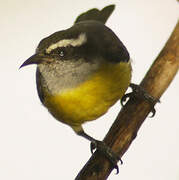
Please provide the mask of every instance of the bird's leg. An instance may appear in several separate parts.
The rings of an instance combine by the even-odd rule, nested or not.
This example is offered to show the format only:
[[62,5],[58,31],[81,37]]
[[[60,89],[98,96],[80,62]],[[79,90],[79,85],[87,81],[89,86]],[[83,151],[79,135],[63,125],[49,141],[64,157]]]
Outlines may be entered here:
[[93,155],[93,152],[95,149],[99,151],[101,153],[111,162],[115,169],[116,169],[118,175],[119,169],[117,163],[119,160],[121,163],[122,164],[123,163],[120,157],[109,148],[103,141],[99,141],[95,139],[87,134],[82,130],[83,131],[78,132],[77,134],[81,136],[90,141],[91,141],[91,148],[90,148]]
[[[153,106],[155,106],[153,105],[157,102],[160,102],[160,100],[155,98],[148,93],[140,86],[133,83],[131,83],[129,87],[133,88],[132,89],[132,92],[130,93],[125,94],[121,99],[121,105],[124,106],[124,102],[125,102],[127,98],[128,98],[132,99],[131,98],[135,100],[136,99],[144,99],[150,103],[152,107]],[[150,117],[153,117],[155,115],[156,111],[154,107],[153,107],[151,111],[152,112],[152,116]]]

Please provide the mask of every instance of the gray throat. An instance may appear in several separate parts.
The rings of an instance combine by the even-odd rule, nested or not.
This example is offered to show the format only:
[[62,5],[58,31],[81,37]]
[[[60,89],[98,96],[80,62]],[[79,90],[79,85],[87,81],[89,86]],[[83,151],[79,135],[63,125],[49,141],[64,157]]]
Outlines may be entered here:
[[95,72],[96,72],[99,67],[100,61],[87,62],[82,59],[78,59],[80,60],[70,60],[60,61],[49,64],[39,64],[37,68],[41,75],[41,76],[37,78],[40,78],[41,86],[47,90],[48,90],[50,94],[56,94],[65,91],[65,90],[73,88],[82,83],[86,80]]

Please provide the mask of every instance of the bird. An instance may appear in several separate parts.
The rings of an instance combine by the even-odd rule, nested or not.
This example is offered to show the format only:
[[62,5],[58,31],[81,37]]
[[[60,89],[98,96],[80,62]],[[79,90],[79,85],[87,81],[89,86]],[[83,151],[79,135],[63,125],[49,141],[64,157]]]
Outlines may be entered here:
[[[76,21],[70,28],[56,32],[41,40],[36,49],[35,54],[26,60],[19,68],[32,64],[37,64],[36,77],[37,92],[42,103],[45,106],[55,119],[71,127],[77,135],[81,136],[92,142],[97,148],[100,142],[85,132],[82,126],[85,122],[95,120],[106,113],[115,103],[123,97],[131,81],[132,70],[129,52],[123,43],[113,31],[102,22],[88,18],[86,21],[83,17],[82,20]],[[105,145],[102,151],[107,151]]]

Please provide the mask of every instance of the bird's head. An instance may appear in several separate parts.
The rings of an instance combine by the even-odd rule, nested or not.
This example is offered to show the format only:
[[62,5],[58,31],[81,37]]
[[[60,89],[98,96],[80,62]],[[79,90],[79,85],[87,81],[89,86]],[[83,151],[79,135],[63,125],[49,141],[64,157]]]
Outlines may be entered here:
[[39,44],[34,55],[27,59],[19,68],[32,64],[44,64],[57,63],[60,61],[78,61],[79,59],[83,59],[90,62],[99,57],[110,62],[129,61],[129,55],[127,50],[125,47],[115,34],[107,27],[103,24],[99,22],[95,21],[85,21],[76,24],[70,28],[62,31],[57,32],[43,39]]

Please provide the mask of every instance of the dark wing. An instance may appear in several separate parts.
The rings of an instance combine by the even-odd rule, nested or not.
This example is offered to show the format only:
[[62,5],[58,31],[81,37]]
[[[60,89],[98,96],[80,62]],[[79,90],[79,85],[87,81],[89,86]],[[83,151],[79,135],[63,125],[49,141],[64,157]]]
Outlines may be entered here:
[[74,22],[77,23],[83,21],[90,20],[94,20],[99,21],[104,24],[105,24],[108,19],[114,10],[115,6],[116,5],[110,5],[105,7],[101,10],[101,11],[95,8],[87,11],[88,12],[83,13],[77,17],[76,21]]

